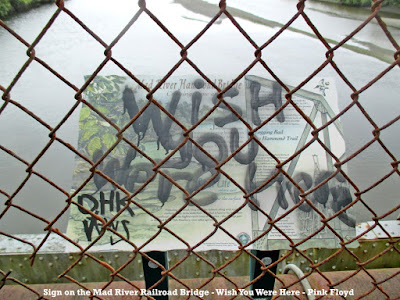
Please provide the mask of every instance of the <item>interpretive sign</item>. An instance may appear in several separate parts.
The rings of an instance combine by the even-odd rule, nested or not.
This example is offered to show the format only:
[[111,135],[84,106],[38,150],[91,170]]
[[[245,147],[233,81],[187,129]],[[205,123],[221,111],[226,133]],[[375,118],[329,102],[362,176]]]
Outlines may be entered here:
[[[285,99],[286,91],[276,82],[252,75],[248,75],[234,84],[223,96],[225,103],[221,102],[213,85],[225,90],[233,81],[219,77],[211,78],[212,84],[196,76],[171,77],[159,87],[152,96],[156,103],[151,102],[144,85],[150,90],[160,83],[160,78],[140,76],[141,85],[129,78],[113,75],[96,77],[85,91],[84,98],[89,105],[83,105],[80,113],[78,150],[82,155],[77,156],[73,180],[74,204],[71,209],[67,235],[84,247],[91,245],[91,250],[121,250],[136,247],[146,250],[167,250],[194,247],[198,250],[216,249],[235,250],[242,244],[251,249],[280,249],[288,247],[288,239],[301,240],[322,228],[304,247],[316,244],[328,247],[338,247],[338,238],[320,222],[321,216],[307,203],[302,204],[289,214],[283,215],[301,200],[299,187],[306,192],[330,177],[334,171],[332,155],[340,159],[345,152],[342,128],[337,119],[316,137],[313,126],[320,127],[334,118],[338,109],[334,84],[325,78],[311,82],[292,96],[293,105]],[[344,176],[339,174],[305,197],[326,217],[330,217],[353,200]],[[355,220],[346,211],[328,223],[342,237],[355,235]],[[269,221],[283,216],[276,224],[281,230],[271,227]],[[96,173],[92,175],[92,166],[87,158],[96,163]],[[247,203],[246,192],[251,194]],[[117,132],[125,128],[121,136]]]

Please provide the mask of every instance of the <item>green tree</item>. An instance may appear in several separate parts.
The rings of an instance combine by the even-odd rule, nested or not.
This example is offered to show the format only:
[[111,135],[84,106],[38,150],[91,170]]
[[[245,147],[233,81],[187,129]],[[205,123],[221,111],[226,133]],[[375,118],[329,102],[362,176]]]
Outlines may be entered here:
[[0,0],[0,18],[2,18],[6,17],[9,13],[12,7],[9,0]]

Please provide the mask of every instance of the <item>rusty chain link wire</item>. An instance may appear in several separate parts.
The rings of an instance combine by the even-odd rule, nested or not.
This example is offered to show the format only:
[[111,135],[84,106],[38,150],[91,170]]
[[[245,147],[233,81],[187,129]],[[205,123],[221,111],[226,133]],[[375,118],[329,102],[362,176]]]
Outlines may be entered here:
[[[56,10],[40,33],[32,43],[27,42],[4,21],[0,20],[0,25],[26,47],[27,60],[15,76],[9,86],[0,86],[3,102],[0,108],[0,115],[10,106],[15,106],[31,117],[48,130],[49,141],[32,162],[27,161],[1,144],[0,149],[26,166],[26,176],[12,194],[0,189],[0,193],[6,197],[5,208],[0,211],[0,218],[4,217],[12,207],[46,224],[47,234],[38,246],[5,232],[1,234],[31,246],[33,250],[30,258],[33,265],[38,252],[46,242],[52,232],[80,249],[79,257],[58,277],[67,279],[84,289],[89,289],[85,284],[67,274],[85,258],[92,260],[109,271],[109,281],[99,288],[105,289],[116,280],[122,280],[135,289],[141,288],[120,273],[137,257],[141,256],[156,264],[162,271],[162,278],[149,289],[155,288],[166,278],[173,279],[186,289],[205,287],[217,277],[221,277],[238,289],[248,288],[266,274],[274,277],[284,288],[288,288],[313,274],[319,274],[326,281],[329,288],[334,288],[361,272],[368,275],[372,288],[362,295],[357,295],[358,300],[378,290],[382,298],[389,299],[390,295],[385,291],[384,283],[400,274],[396,273],[382,280],[378,280],[365,265],[378,259],[391,250],[400,255],[400,249],[396,245],[400,240],[391,236],[389,232],[378,221],[400,209],[400,204],[382,215],[378,215],[363,199],[363,195],[394,174],[400,175],[398,167],[400,161],[385,145],[380,136],[381,132],[400,120],[400,115],[380,127],[374,121],[359,101],[359,96],[373,85],[392,69],[400,66],[400,47],[379,15],[383,0],[373,2],[370,16],[345,38],[334,46],[325,39],[305,12],[306,0],[300,0],[297,4],[297,13],[264,44],[258,45],[246,32],[229,11],[226,1],[220,0],[219,11],[191,41],[185,45],[147,8],[145,0],[139,0],[137,11],[129,22],[110,44],[106,43],[71,11],[65,7],[63,0],[56,0]],[[222,167],[248,144],[255,141],[265,152],[270,153],[254,133],[291,104],[312,128],[312,139],[302,148],[284,161],[280,160],[271,153],[276,162],[276,174],[256,190],[249,192],[237,183]],[[104,48],[104,59],[81,87],[76,86],[56,70],[35,54],[35,48],[46,34],[60,14],[67,14],[84,30]],[[180,58],[153,89],[147,86],[127,68],[113,56],[112,49],[142,15],[147,15],[180,49]],[[199,41],[211,26],[224,14],[254,49],[254,59],[229,85],[221,89],[191,60],[188,50]],[[298,19],[303,19],[326,49],[324,62],[297,86],[291,89],[273,72],[262,56],[262,52]],[[116,65],[141,87],[147,91],[147,104],[122,129],[85,99],[82,94],[109,61]],[[335,52],[373,20],[376,20],[384,34],[393,46],[393,60],[389,66],[364,86],[357,90],[335,62]],[[75,104],[55,127],[51,126],[12,97],[13,88],[34,61],[40,64],[75,92]],[[217,91],[217,102],[212,109],[191,127],[186,127],[153,97],[155,93],[184,62],[188,63],[201,77]],[[273,116],[254,128],[224,99],[224,94],[248,73],[256,64],[260,64],[284,88],[286,101]],[[329,64],[351,90],[351,103],[335,117],[321,127],[317,127],[292,99],[293,95],[302,88]],[[184,138],[180,145],[158,163],[131,141],[124,136],[124,132],[138,119],[151,104],[155,105],[183,130]],[[60,138],[57,134],[60,128],[83,103],[117,131],[117,140],[96,163],[81,153],[67,141]],[[249,130],[248,140],[223,161],[219,161],[207,152],[190,134],[193,130],[221,105],[225,105]],[[343,160],[335,156],[319,137],[320,133],[353,107],[357,107],[374,129],[372,138],[359,149]],[[91,165],[91,175],[72,193],[62,188],[41,173],[35,171],[35,167],[55,141],[60,143]],[[122,140],[150,161],[153,166],[153,173],[139,189],[132,193],[97,168],[102,161],[110,154]],[[201,187],[191,194],[160,168],[188,142],[192,143],[214,162],[216,173]],[[313,143],[318,143],[334,160],[335,172],[312,189],[304,191],[282,167],[288,163]],[[74,198],[97,173],[129,196],[126,204],[114,217],[107,221],[73,200]],[[15,203],[14,198],[34,174],[66,196],[66,205],[53,220],[49,220]],[[222,220],[218,221],[213,215],[191,199],[220,174],[224,176],[244,193],[245,202]],[[185,194],[186,203],[164,222],[134,199],[158,174],[164,177]],[[391,159],[391,171],[364,190],[360,190],[354,181],[342,170],[342,166],[354,158],[374,143],[378,143]],[[272,218],[252,200],[251,196],[279,175],[283,175],[301,191],[301,201],[277,218]],[[154,218],[158,223],[158,230],[145,245],[139,247],[127,239],[109,225],[132,204],[138,207]],[[306,197],[338,174],[342,175],[355,191],[355,200],[328,218]],[[102,223],[101,233],[85,248],[57,229],[54,225],[74,204]],[[190,204],[193,205],[214,221],[215,229],[197,244],[192,246],[166,226]],[[269,227],[262,235],[244,245],[224,227],[224,223],[249,203],[258,209],[268,220]],[[276,224],[305,202],[320,216],[321,228],[297,244]],[[361,204],[373,215],[372,220],[376,223],[365,231],[350,240],[344,240],[328,222],[356,204]],[[143,251],[143,247],[154,239],[162,231],[166,231],[186,245],[186,256],[167,269]],[[91,254],[90,250],[108,230],[131,245],[133,256],[123,264],[117,268]],[[291,250],[270,265],[266,265],[247,248],[274,229],[285,236],[290,244]],[[220,229],[237,242],[239,251],[219,267],[196,249]],[[390,238],[386,249],[367,261],[363,261],[349,249],[348,245],[375,228],[379,228]],[[318,262],[297,247],[315,236],[324,228],[328,228],[340,241],[341,247],[328,257]],[[262,266],[262,274],[243,285],[239,285],[222,271],[243,254],[247,254]],[[190,286],[182,279],[174,275],[174,270],[192,255],[212,268],[210,276],[200,286]],[[309,272],[288,287],[271,269],[293,254],[300,256],[310,264]],[[346,253],[356,261],[359,268],[340,281],[333,281],[318,268],[342,253]],[[35,299],[44,299],[41,293],[24,283],[12,277],[12,272],[0,269],[0,296],[4,284],[13,282],[27,289]],[[105,299],[91,294],[90,298]]]

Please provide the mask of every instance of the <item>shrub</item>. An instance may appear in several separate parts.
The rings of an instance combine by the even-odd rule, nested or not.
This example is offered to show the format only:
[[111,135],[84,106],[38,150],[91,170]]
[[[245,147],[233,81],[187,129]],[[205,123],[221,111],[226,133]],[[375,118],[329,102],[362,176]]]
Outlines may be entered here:
[[30,6],[30,4],[34,1],[30,0],[10,0],[11,2],[12,7],[16,10],[15,11],[19,12],[27,10]]
[[0,0],[0,17],[2,18],[6,17],[9,13],[12,7],[9,1],[10,0]]

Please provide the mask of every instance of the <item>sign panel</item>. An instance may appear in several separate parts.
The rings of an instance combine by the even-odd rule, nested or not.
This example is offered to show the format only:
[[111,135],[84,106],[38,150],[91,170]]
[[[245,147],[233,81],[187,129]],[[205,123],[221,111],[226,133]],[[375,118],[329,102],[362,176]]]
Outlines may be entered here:
[[[83,95],[89,104],[83,106],[80,115],[78,150],[83,156],[77,156],[72,190],[77,194],[71,209],[67,235],[84,247],[91,245],[91,250],[122,250],[136,247],[146,250],[167,250],[193,247],[197,250],[219,249],[224,250],[237,250],[240,245],[247,245],[249,249],[279,249],[289,247],[288,239],[300,240],[319,230],[304,246],[316,244],[331,247],[339,246],[336,236],[320,222],[321,215],[314,210],[313,206],[329,217],[353,200],[344,176],[338,175],[306,197],[312,204],[303,203],[292,212],[286,213],[302,199],[301,194],[320,184],[332,175],[334,170],[331,153],[340,159],[345,152],[342,128],[337,120],[316,135],[312,135],[314,125],[320,127],[334,118],[338,110],[334,84],[326,79],[317,80],[292,96],[294,106],[285,100],[285,91],[275,82],[251,74],[236,83],[224,95],[224,102],[220,101],[213,86],[197,76],[172,77],[162,84],[153,96],[156,103],[150,102],[147,97],[148,92],[130,78],[116,76],[97,76]],[[346,212],[328,223],[343,236],[354,237],[355,220]],[[159,83],[160,79],[143,76],[139,78],[150,90]],[[216,76],[212,82],[222,89],[230,85],[231,81]],[[93,177],[91,172],[92,166],[86,158],[98,163]],[[271,225],[269,221],[280,218],[276,224],[280,230]],[[250,195],[251,202],[246,201],[246,190]],[[257,141],[248,138],[254,132]],[[122,135],[117,132],[124,128]]]

